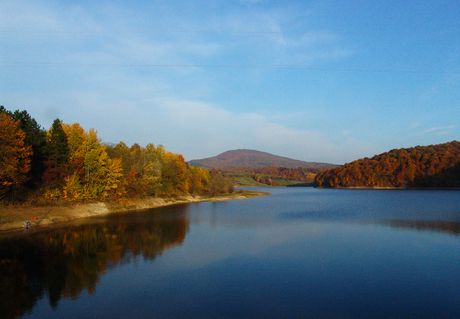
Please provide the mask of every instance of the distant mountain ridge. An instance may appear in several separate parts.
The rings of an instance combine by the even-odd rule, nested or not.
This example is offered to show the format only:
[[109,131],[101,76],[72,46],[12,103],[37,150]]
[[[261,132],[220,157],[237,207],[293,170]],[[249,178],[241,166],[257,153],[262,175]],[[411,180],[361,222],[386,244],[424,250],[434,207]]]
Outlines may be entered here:
[[319,170],[336,167],[336,165],[327,163],[313,162],[308,162],[289,158],[255,150],[245,149],[238,149],[224,152],[216,156],[202,159],[198,159],[189,161],[189,165],[212,169],[227,170],[237,168],[250,168],[255,169],[267,167],[298,168],[305,168]]

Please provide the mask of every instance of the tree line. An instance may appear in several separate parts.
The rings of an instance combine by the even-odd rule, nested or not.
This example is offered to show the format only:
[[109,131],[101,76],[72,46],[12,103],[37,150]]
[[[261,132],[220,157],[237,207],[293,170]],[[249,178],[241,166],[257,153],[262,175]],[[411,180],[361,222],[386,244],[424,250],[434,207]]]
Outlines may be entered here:
[[337,168],[325,171],[317,175],[315,180],[315,184],[320,187],[460,187],[460,142],[453,141],[448,143],[426,146],[419,146],[411,148],[401,149],[395,149],[385,153],[370,158],[366,158],[354,161]]
[[129,146],[122,142],[115,145],[106,145],[98,138],[96,130],[92,129],[86,131],[79,123],[67,124],[56,118],[48,130],[43,129],[33,117],[25,110],[11,111],[0,105],[0,200],[4,201],[43,200],[50,201],[62,199],[68,201],[99,200],[116,200],[128,197],[158,196],[167,197],[191,194],[196,195],[215,195],[233,192],[232,182],[220,173],[188,165],[182,155],[169,152],[161,145],[148,144],[144,147],[137,144]]

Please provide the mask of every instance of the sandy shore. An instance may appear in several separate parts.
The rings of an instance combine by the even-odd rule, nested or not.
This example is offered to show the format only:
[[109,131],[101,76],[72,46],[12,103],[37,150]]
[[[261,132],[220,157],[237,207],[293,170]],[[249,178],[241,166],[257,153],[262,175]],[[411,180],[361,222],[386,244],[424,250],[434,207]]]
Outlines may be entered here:
[[8,206],[0,207],[0,232],[7,232],[21,230],[23,229],[25,221],[30,221],[31,229],[44,228],[47,226],[58,224],[64,224],[78,219],[97,216],[101,216],[116,213],[134,211],[159,207],[170,205],[188,203],[198,202],[238,200],[267,195],[269,193],[252,191],[238,191],[232,194],[212,197],[198,196],[185,196],[177,198],[156,198],[126,199],[119,203],[98,202],[94,203],[83,203],[65,206],[32,207],[12,206]]

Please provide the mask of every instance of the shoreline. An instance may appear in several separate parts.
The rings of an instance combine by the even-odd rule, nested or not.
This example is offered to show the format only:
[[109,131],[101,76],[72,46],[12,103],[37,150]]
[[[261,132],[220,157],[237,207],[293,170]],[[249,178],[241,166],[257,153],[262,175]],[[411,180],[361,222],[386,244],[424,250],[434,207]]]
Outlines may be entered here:
[[0,234],[12,233],[24,230],[24,221],[30,221],[30,230],[43,230],[52,226],[65,226],[65,224],[81,219],[104,216],[119,213],[128,213],[132,211],[138,211],[173,205],[202,202],[219,202],[231,200],[239,200],[262,196],[268,196],[269,192],[249,191],[237,191],[231,194],[215,196],[196,196],[188,195],[176,198],[161,198],[153,197],[137,199],[127,199],[119,203],[109,202],[79,203],[73,204],[66,206],[46,206],[40,207],[6,206],[0,207]]

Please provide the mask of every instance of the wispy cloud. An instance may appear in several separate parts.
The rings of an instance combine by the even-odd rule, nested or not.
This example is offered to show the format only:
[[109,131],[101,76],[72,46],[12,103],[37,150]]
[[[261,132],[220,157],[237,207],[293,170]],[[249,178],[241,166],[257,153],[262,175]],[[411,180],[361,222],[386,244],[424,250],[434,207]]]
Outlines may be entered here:
[[447,134],[452,130],[456,128],[456,126],[454,125],[445,125],[447,126],[442,126],[432,127],[427,129],[422,132],[425,134],[433,134],[442,135]]
[[[98,96],[92,97],[79,93],[81,100],[77,101],[79,112],[77,120],[91,126],[104,120],[106,116],[100,105],[112,104],[111,119],[111,126],[100,130],[101,136],[107,141],[116,142],[120,139],[127,139],[129,143],[136,142],[145,144],[149,142],[165,144],[171,150],[185,154],[187,159],[211,156],[229,149],[245,148],[261,150],[311,161],[324,161],[336,163],[353,159],[356,155],[355,151],[372,153],[363,143],[355,139],[348,138],[342,139],[339,145],[316,131],[304,129],[295,129],[275,122],[260,114],[253,112],[230,112],[219,106],[202,101],[178,99],[170,97],[147,98],[136,101],[135,107],[123,100],[116,101],[110,98]],[[86,120],[91,116],[91,121]]]
[[[192,15],[179,15],[159,9],[158,16],[146,25],[142,23],[143,17],[137,17],[127,12],[121,12],[112,6],[108,9],[98,5],[91,12],[78,5],[68,6],[64,9],[50,4],[42,5],[29,1],[7,2],[0,6],[5,14],[0,23],[0,28],[4,37],[17,41],[24,39],[31,45],[45,40],[51,52],[50,56],[34,56],[42,62],[52,62],[52,49],[59,46],[59,56],[55,58],[68,63],[75,61],[75,55],[80,54],[84,57],[101,57],[110,61],[110,55],[126,63],[167,63],[210,64],[215,63],[223,58],[227,61],[234,54],[234,62],[228,64],[244,64],[256,62],[270,64],[289,64],[316,61],[322,62],[350,56],[353,51],[342,43],[339,35],[327,30],[294,30],[285,26],[293,24],[295,17],[292,12],[261,10],[224,14],[217,19],[198,19]],[[30,57],[18,55],[15,59],[27,63]],[[199,59],[213,57],[211,61]],[[244,56],[244,61],[237,60]]]
[[[235,110],[240,108],[214,101],[207,94],[212,88],[213,77],[204,78],[202,65],[262,65],[260,72],[273,72],[271,68],[263,69],[264,65],[319,63],[345,58],[352,53],[338,34],[327,30],[312,28],[293,29],[288,27],[296,19],[301,19],[291,12],[266,10],[230,11],[216,18],[205,19],[157,7],[152,13],[142,12],[138,16],[129,11],[125,12],[113,5],[106,7],[97,4],[90,10],[78,5],[58,6],[51,3],[38,4],[32,1],[13,1],[0,4],[0,11],[10,13],[0,23],[3,42],[10,44],[2,52],[2,62],[21,62],[21,70],[10,77],[12,81],[22,82],[26,78],[40,89],[28,91],[25,96],[21,91],[8,93],[10,103],[16,106],[28,105],[34,115],[46,123],[58,116],[67,121],[77,121],[88,127],[97,127],[104,140],[114,142],[123,139],[128,142],[163,143],[171,149],[185,154],[188,159],[213,155],[231,148],[252,148],[312,161],[340,162],[354,158],[356,154],[350,152],[350,144],[360,151],[368,149],[360,141],[351,139],[334,141],[317,131],[289,125],[260,112]],[[39,72],[26,64],[36,62],[50,63]],[[142,64],[171,65],[165,68],[143,68]],[[181,68],[180,65],[197,66],[193,68]],[[286,111],[286,118],[296,118]]]

